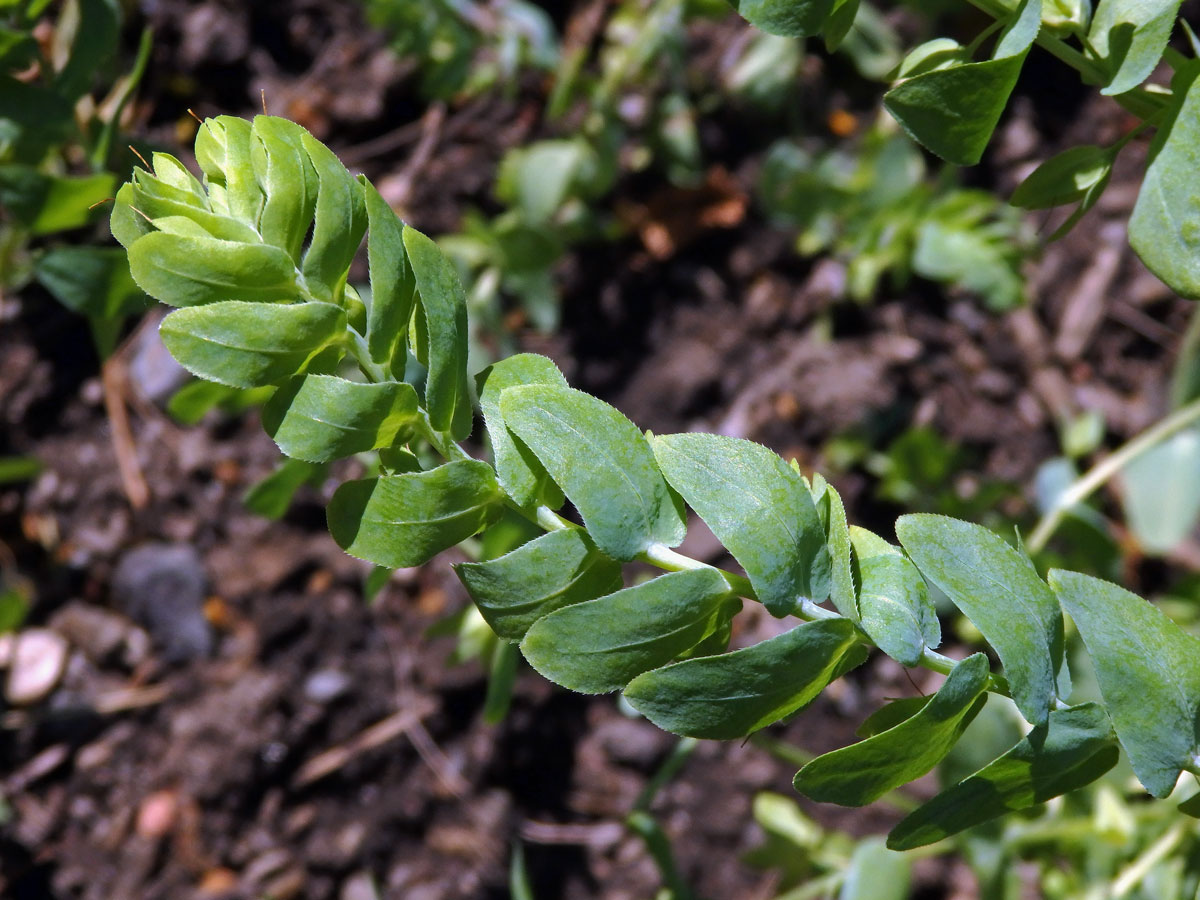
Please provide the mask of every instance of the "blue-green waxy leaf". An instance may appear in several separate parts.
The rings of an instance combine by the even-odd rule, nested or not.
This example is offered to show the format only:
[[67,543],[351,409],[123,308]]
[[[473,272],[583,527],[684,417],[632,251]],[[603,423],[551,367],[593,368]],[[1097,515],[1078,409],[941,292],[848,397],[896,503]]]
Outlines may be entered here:
[[920,73],[901,81],[885,95],[884,103],[889,112],[914,139],[942,158],[957,165],[973,165],[979,162],[1019,76],[1025,57],[1040,28],[1041,0],[1023,0],[1011,24],[999,41],[990,60],[948,65]]
[[819,33],[834,8],[834,0],[728,0],[743,18],[762,31],[786,37],[806,37]]
[[583,392],[556,385],[524,385],[503,390],[500,401],[501,414],[509,429],[529,448],[576,507],[598,548],[618,560],[631,560],[655,543],[675,546],[684,539],[685,520],[656,463],[650,445],[637,427],[616,409]]
[[933,698],[914,715],[892,728],[850,746],[820,756],[799,771],[794,780],[795,788],[813,800],[849,806],[861,806],[873,802],[886,793],[927,773],[948,753],[986,700],[983,694],[989,678],[987,659],[981,652],[957,664]]
[[670,485],[681,494],[746,571],[758,598],[774,615],[783,616],[791,612],[800,598],[812,598],[813,567],[825,543],[824,531],[810,492],[800,475],[770,449],[740,438],[698,433],[689,433],[655,437],[652,444],[657,462]]
[[477,460],[457,460],[427,471],[384,476],[344,483],[334,493],[327,510],[328,526],[336,542],[349,554],[389,568],[399,568],[419,565],[481,530],[497,512],[503,497],[490,466]]
[[1100,92],[1106,95],[1118,95],[1137,87],[1151,74],[1165,51],[1182,0],[1100,0],[1089,29],[1087,46],[1103,62],[1109,79]]
[[622,585],[620,564],[599,552],[583,531],[571,528],[546,534],[496,559],[484,562],[458,564],[455,569],[484,618],[498,636],[511,640],[521,640],[535,621],[555,610],[604,596],[620,589]]
[[935,608],[922,577],[912,562],[891,545],[866,530],[856,526],[849,529],[856,557],[860,585],[858,601],[861,626],[883,651],[906,666],[917,665],[925,649],[935,649],[940,642],[940,628]]
[[722,601],[731,596],[728,584],[717,571],[705,568],[666,574],[607,596],[563,608],[534,622],[521,644],[522,652],[533,667],[549,680],[575,691],[586,693],[603,693],[622,689],[639,674],[666,664],[702,640],[715,628]]
[[417,394],[410,385],[397,382],[359,383],[328,375],[305,374],[289,380],[280,386],[263,408],[262,419],[264,428],[287,456],[314,462],[324,462],[395,444],[419,418]]
[[1200,764],[1200,641],[1184,632],[1162,612],[1139,597],[1111,583],[1081,574],[1055,570],[1050,573],[1051,585],[1078,628],[1095,667],[1098,684],[1120,742],[1138,779],[1154,797],[1164,797],[1172,791],[1182,769]]
[[359,182],[347,170],[333,152],[306,132],[301,133],[302,144],[315,170],[319,183],[312,240],[304,256],[302,270],[311,290],[319,299],[332,300],[340,298],[349,267],[365,234],[367,223],[364,197]]
[[253,124],[252,156],[258,181],[265,198],[259,221],[259,231],[264,241],[282,249],[298,264],[301,260],[302,246],[315,212],[319,187],[318,178],[304,146],[303,137],[307,133],[301,126],[282,118],[264,115],[255,117]]
[[888,846],[898,851],[933,843],[971,827],[1014,811],[1026,809],[1094,782],[1114,766],[1119,754],[1108,717],[1102,705],[1091,703],[1052,712],[1046,725],[1037,726],[1016,745],[979,771],[941,793],[904,818],[889,834]]
[[134,280],[149,295],[169,305],[187,307],[229,300],[265,302],[295,299],[298,295],[295,266],[284,251],[268,245],[243,243],[196,236],[185,236],[160,231],[144,235],[133,243],[129,250],[129,264]]
[[268,305],[231,301],[178,310],[167,316],[159,328],[165,345],[180,364],[197,376],[233,387],[248,388],[277,383],[297,373],[315,356],[342,336],[346,327],[345,314],[338,306],[319,302],[285,305]]
[[1024,716],[1033,724],[1044,724],[1057,695],[1056,674],[1063,663],[1063,621],[1053,593],[1023,555],[985,527],[942,516],[919,514],[900,517],[896,525],[897,537],[917,566],[971,620],[996,651],[1005,668],[1014,701]]
[[361,181],[368,219],[368,255],[371,286],[371,300],[367,320],[367,335],[368,351],[373,361],[387,366],[396,358],[403,359],[406,337],[414,303],[416,283],[403,241],[404,223],[364,177]]
[[857,631],[850,621],[838,618],[803,624],[759,644],[727,654],[689,659],[640,675],[625,689],[625,696],[632,706],[665,731],[692,737],[724,740],[740,738],[793,713],[814,699],[835,675],[841,659],[857,642]]
[[1172,83],[1174,101],[1167,118],[1160,126],[1151,150],[1151,160],[1129,223],[1129,241],[1148,268],[1181,296],[1200,300],[1200,180],[1195,175],[1200,169],[1200,61],[1193,61],[1178,71]]
[[457,440],[470,434],[472,410],[467,371],[468,332],[465,293],[454,266],[431,239],[407,225],[403,231],[403,242],[414,274],[425,346],[420,354],[428,369],[425,392],[426,406],[432,426],[439,431],[447,431]]
[[564,500],[562,490],[556,485],[540,462],[527,447],[514,441],[505,424],[500,408],[500,397],[505,389],[526,384],[546,384],[567,387],[566,380],[552,360],[536,354],[519,354],[500,361],[487,368],[477,376],[479,401],[490,440],[498,480],[517,505],[528,508],[543,504],[553,509],[560,507]]

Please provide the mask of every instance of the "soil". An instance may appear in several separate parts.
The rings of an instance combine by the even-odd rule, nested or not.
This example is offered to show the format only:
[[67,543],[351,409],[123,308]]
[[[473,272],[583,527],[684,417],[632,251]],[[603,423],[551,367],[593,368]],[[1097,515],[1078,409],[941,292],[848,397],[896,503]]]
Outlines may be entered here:
[[[33,586],[31,621],[70,639],[72,649],[62,685],[41,703],[0,711],[0,794],[9,810],[0,828],[0,893],[11,898],[338,898],[391,897],[426,900],[508,897],[509,856],[518,837],[538,900],[653,897],[661,876],[642,842],[621,823],[676,741],[619,711],[614,698],[572,696],[522,669],[509,715],[498,726],[483,723],[484,676],[477,664],[450,661],[454,641],[424,633],[467,602],[445,556],[419,570],[400,571],[370,604],[362,598],[369,567],[342,554],[325,531],[322,507],[337,480],[304,490],[280,522],[248,513],[240,497],[278,461],[255,416],[211,415],[193,429],[174,424],[133,371],[156,370],[153,327],[142,326],[110,365],[108,385],[125,406],[149,502],[135,509],[120,476],[100,368],[82,323],[34,289],[0,301],[0,455],[35,455],[46,468],[32,484],[0,486],[0,565]],[[1124,241],[1146,147],[1132,145],[1102,203],[1070,237],[1029,262],[1032,303],[1004,316],[920,282],[859,307],[837,299],[842,265],[798,258],[787,235],[768,226],[749,199],[762,148],[725,121],[701,129],[724,199],[735,198],[743,214],[683,236],[667,255],[630,236],[575,252],[561,265],[565,327],[553,338],[521,331],[522,346],[554,356],[572,380],[658,433],[701,428],[761,440],[809,469],[830,470],[829,439],[868,425],[880,445],[913,424],[926,425],[968,454],[955,486],[967,494],[985,481],[1009,483],[1004,515],[1028,523],[1036,466],[1058,451],[1057,422],[1080,409],[1102,409],[1114,444],[1159,418],[1187,307],[1144,270]],[[417,227],[435,233],[454,229],[467,206],[486,207],[495,164],[506,148],[545,132],[535,107],[539,87],[446,108],[417,167],[411,155],[431,126],[412,79],[350,3],[298,0],[269,4],[143,0],[140,20],[156,27],[155,55],[137,111],[136,134],[170,147],[189,140],[187,112],[253,114],[264,91],[272,111],[298,119],[381,185]],[[793,768],[757,744],[701,743],[651,807],[672,842],[681,874],[704,898],[771,898],[777,878],[740,860],[763,837],[749,811],[757,791],[792,793]],[[986,165],[969,177],[1007,191],[1039,160],[1075,142],[1111,140],[1129,126],[1115,105],[1083,95],[1046,107],[1032,92],[1044,73],[1033,61]],[[768,734],[813,754],[842,745],[878,702],[936,684],[880,659],[849,676],[798,718]],[[152,615],[123,603],[114,573],[133,548],[148,546],[194,553],[205,577],[172,590],[173,601]],[[834,471],[854,520],[888,535],[898,507],[878,497],[866,468]],[[918,865],[913,897],[970,898],[975,890],[964,864],[943,858]],[[897,818],[886,806],[850,812],[797,800],[823,826],[879,835]],[[194,627],[197,608],[213,641],[211,654],[167,653],[173,628]],[[738,618],[740,643],[773,634],[782,624],[751,611]],[[684,550],[717,562],[722,550],[697,527]],[[618,187],[617,203],[655,205],[632,178]],[[692,209],[712,198],[676,191],[663,202]],[[196,609],[177,598],[198,590]],[[711,29],[698,42],[729,40]]]

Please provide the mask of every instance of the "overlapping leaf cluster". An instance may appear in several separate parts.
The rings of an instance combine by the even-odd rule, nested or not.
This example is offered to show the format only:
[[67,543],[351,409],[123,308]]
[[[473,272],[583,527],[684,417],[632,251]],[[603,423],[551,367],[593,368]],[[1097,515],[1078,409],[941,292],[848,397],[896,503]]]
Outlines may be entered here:
[[[1150,794],[1166,796],[1183,770],[1200,770],[1200,643],[1144,601],[1111,584],[1070,572],[1052,572],[1047,584],[1024,554],[981,526],[933,515],[905,515],[896,525],[901,547],[848,522],[836,489],[750,441],[706,434],[646,435],[612,406],[570,387],[550,359],[523,353],[482,371],[474,386],[491,448],[492,464],[471,457],[457,444],[472,431],[474,403],[466,366],[465,299],[454,270],[432,242],[400,221],[365,178],[352,176],[329,150],[292,122],[260,115],[253,123],[225,116],[206,121],[196,142],[203,183],[163,153],[120,190],[112,217],[112,231],[127,248],[134,278],[147,292],[178,308],[161,325],[165,343],[184,366],[203,378],[238,387],[275,387],[262,419],[285,455],[314,463],[369,452],[379,474],[340,485],[328,506],[330,532],[346,551],[385,567],[414,566],[486,529],[506,510],[519,512],[547,532],[498,558],[456,567],[488,625],[549,679],[581,693],[623,692],[629,703],[666,730],[700,738],[735,739],[796,713],[876,647],[906,666],[925,665],[949,675],[936,695],[887,705],[863,724],[863,741],[816,758],[795,777],[798,790],[818,800],[860,806],[929,771],[949,751],[993,691],[1009,694],[1032,728],[1018,744],[905,819],[890,835],[893,847],[912,847],[1090,783],[1116,764],[1119,744]],[[935,652],[941,633],[927,584],[937,585],[980,630],[1004,668],[995,675],[982,652],[958,663]],[[1071,614],[1092,656],[1105,704],[1069,705],[1070,682],[1064,657],[1064,608]],[[705,522],[745,570],[744,577],[699,563],[672,551],[685,537],[688,507]],[[727,653],[732,621],[747,598],[798,624],[770,640]],[[372,290],[361,297],[346,279],[365,234]],[[625,587],[624,563],[651,562],[667,573]],[[569,499],[583,526],[557,514]]]
[[[1149,268],[1179,295],[1200,299],[1200,193],[1194,175],[1200,160],[1200,61],[1186,58],[1167,45],[1178,23],[1190,39],[1194,55],[1200,46],[1187,23],[1178,19],[1180,0],[1099,0],[1093,12],[1091,3],[1053,3],[1048,0],[971,0],[997,21],[967,47],[950,38],[936,38],[911,50],[898,69],[883,104],[911,137],[941,158],[958,165],[978,164],[1006,107],[1031,48],[1036,43],[1078,71],[1083,81],[1112,96],[1143,123],[1110,147],[1076,146],[1043,163],[1016,191],[1012,203],[1031,210],[1073,205],[1076,209],[1056,234],[1061,235],[1097,202],[1108,183],[1118,152],[1144,127],[1156,128],[1145,177],[1130,224],[1130,243]],[[730,0],[749,22],[771,33],[796,37],[823,36],[827,45],[838,43],[855,20],[859,0]],[[1175,71],[1170,86],[1143,85],[1163,58]]]

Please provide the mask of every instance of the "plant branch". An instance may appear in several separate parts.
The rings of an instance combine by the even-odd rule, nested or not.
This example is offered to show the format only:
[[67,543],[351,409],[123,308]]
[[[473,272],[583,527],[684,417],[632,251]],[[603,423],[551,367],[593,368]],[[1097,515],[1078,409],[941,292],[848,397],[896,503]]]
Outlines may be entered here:
[[1133,460],[1158,444],[1200,420],[1200,398],[1184,406],[1135,437],[1098,463],[1058,496],[1053,505],[1044,513],[1027,542],[1029,553],[1036,553],[1043,550],[1064,516],[1072,507],[1081,502]]

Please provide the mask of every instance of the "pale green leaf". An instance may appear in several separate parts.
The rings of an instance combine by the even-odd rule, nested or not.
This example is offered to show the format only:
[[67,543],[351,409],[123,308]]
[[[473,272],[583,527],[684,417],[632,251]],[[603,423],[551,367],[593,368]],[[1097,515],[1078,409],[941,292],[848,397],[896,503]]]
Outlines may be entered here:
[[858,607],[861,627],[885,653],[907,666],[917,665],[925,649],[935,649],[940,642],[940,628],[935,607],[924,582],[915,566],[894,547],[867,530],[854,526],[849,529],[855,552],[859,587]]
[[858,630],[847,619],[829,619],[803,624],[764,642],[727,654],[690,659],[639,675],[624,691],[630,704],[662,729],[690,737],[725,740],[743,737],[787,716],[813,700],[835,676],[843,656],[858,642]]
[[906,900],[909,896],[911,865],[907,856],[889,849],[880,838],[868,838],[856,844],[837,900]]
[[737,12],[754,26],[769,33],[789,37],[806,37],[820,33],[834,7],[834,0],[728,0]]
[[333,343],[345,333],[345,313],[337,306],[319,302],[288,305],[260,304],[230,301],[177,310],[165,318],[159,329],[164,343],[180,364],[197,376],[234,387],[248,388],[276,383],[300,371],[312,357]]
[[294,265],[285,252],[269,245],[241,243],[212,238],[190,237],[155,231],[137,239],[129,249],[129,263],[134,280],[149,295],[169,305],[190,307],[230,300],[265,302],[295,299],[299,293]]
[[308,133],[300,126],[282,118],[263,115],[255,117],[252,128],[252,155],[257,179],[265,198],[259,221],[259,230],[264,241],[284,250],[295,263],[300,263],[303,244],[315,212],[319,188],[318,178],[304,146],[303,137]]
[[1011,197],[1011,204],[1026,209],[1045,209],[1083,200],[1095,187],[1106,181],[1111,173],[1115,155],[1113,149],[1090,145],[1069,148],[1042,163],[1020,184]]
[[1088,34],[1088,46],[1100,59],[1108,73],[1108,81],[1100,92],[1106,95],[1117,95],[1137,87],[1152,73],[1165,50],[1181,4],[1180,0],[1099,0]]
[[416,282],[403,240],[404,223],[366,179],[361,179],[369,225],[368,234],[368,254],[371,289],[371,302],[368,312],[366,334],[369,352],[373,361],[382,365],[392,365],[394,359],[402,366],[406,358],[405,343],[415,299]]
[[327,509],[329,529],[336,542],[349,554],[389,568],[399,568],[419,565],[481,530],[496,514],[502,495],[490,466],[477,460],[457,460],[423,472],[392,475],[343,483],[335,492]]
[[356,178],[350,174],[333,152],[306,132],[301,132],[301,142],[317,174],[319,186],[317,196],[312,240],[304,256],[302,269],[310,290],[320,299],[333,300],[340,298],[347,273],[367,228],[367,219],[362,189]]
[[503,390],[499,404],[505,424],[534,454],[575,505],[598,548],[618,560],[631,560],[657,542],[672,547],[682,541],[686,529],[683,515],[657,465],[649,443],[635,425],[614,408],[585,393],[557,385],[523,385]]

